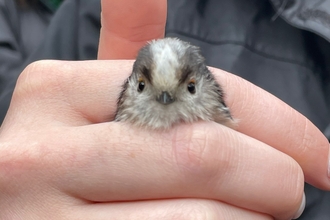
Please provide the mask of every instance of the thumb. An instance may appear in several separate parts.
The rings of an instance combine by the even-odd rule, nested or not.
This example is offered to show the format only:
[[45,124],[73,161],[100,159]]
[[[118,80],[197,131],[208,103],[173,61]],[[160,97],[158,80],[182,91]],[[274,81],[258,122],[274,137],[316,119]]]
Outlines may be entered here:
[[153,39],[162,38],[164,35],[166,21],[167,7],[167,0],[142,0],[138,1],[134,0],[102,0],[101,3],[102,10],[101,15],[101,22],[102,26],[100,36],[98,59],[134,59],[136,56],[139,49],[148,41]]

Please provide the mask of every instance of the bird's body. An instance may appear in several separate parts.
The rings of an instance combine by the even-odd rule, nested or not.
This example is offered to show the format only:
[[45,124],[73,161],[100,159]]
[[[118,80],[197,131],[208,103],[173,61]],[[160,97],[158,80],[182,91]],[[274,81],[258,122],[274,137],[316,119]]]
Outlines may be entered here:
[[127,121],[139,126],[155,129],[166,129],[179,122],[193,122],[198,120],[213,121],[232,127],[234,123],[229,110],[224,102],[222,89],[206,66],[198,48],[178,39],[172,38],[166,38],[152,41],[140,50],[136,60],[133,66],[133,70],[131,75],[124,84],[123,89],[118,100],[118,106],[115,121]]

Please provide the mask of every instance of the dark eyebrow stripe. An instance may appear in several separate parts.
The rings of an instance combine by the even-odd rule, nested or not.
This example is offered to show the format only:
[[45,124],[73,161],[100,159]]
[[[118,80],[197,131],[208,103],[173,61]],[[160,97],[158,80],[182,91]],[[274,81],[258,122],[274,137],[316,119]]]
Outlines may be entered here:
[[141,74],[142,74],[150,83],[152,79],[151,70],[150,70],[152,63],[152,56],[150,50],[150,44],[149,44],[139,50],[133,69],[137,70],[135,71]]
[[192,70],[187,66],[186,66],[182,68],[182,72],[181,77],[179,80],[179,84],[180,84],[184,83],[187,79],[192,73]]
[[146,79],[150,82],[151,82],[152,76],[151,75],[151,71],[145,66],[143,66],[141,70],[142,75],[145,76]]

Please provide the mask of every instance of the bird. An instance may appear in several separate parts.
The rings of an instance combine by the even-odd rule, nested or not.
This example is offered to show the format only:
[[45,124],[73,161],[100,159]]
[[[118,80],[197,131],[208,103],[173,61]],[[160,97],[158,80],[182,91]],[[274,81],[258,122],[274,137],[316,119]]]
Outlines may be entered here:
[[192,123],[199,120],[208,121],[213,121],[234,129],[236,123],[232,116],[230,111],[224,101],[224,91],[211,72],[205,63],[205,59],[201,54],[200,48],[180,39],[169,37],[150,41],[139,50],[130,75],[124,83],[117,102],[117,110],[115,116],[115,121],[127,122],[139,127],[151,129],[169,129],[179,123]]

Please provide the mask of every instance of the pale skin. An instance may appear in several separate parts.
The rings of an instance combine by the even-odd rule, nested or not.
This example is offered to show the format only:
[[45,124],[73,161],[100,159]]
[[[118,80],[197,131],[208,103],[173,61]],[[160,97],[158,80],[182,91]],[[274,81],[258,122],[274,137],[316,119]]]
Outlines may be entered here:
[[[116,101],[122,84],[130,72],[134,60],[112,60],[108,61],[83,61],[79,62],[41,61],[30,65],[22,73],[18,81],[8,113],[0,131],[0,219],[64,219],[278,219],[290,219],[299,209],[303,195],[304,180],[315,186],[326,190],[330,190],[330,181],[327,174],[329,145],[327,140],[317,128],[303,116],[270,94],[242,79],[218,69],[211,69],[226,91],[226,102],[235,117],[241,120],[236,131],[213,122],[202,122],[178,125],[168,132],[148,131],[134,127],[126,123],[112,122],[116,108]],[[102,28],[99,49],[99,59],[133,59],[139,49],[148,39],[163,37],[166,15],[166,0],[138,0],[104,1],[102,3]],[[133,9],[125,13],[112,14],[115,7]],[[138,13],[144,14],[147,9],[148,19]],[[111,22],[117,19],[128,23]]]

